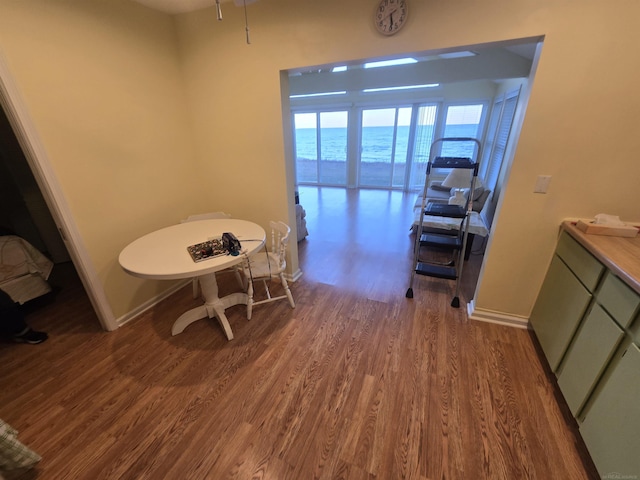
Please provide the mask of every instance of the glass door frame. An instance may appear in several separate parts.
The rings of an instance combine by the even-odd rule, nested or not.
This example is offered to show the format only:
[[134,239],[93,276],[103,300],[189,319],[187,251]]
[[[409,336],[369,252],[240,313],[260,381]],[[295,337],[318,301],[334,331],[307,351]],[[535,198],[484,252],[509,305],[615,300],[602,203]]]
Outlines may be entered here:
[[[357,129],[357,155],[354,159],[356,168],[354,180],[354,186],[357,188],[365,188],[407,191],[411,191],[410,180],[411,170],[415,145],[415,137],[417,114],[417,110],[422,102],[408,101],[396,101],[374,102],[364,102],[354,105],[354,119],[358,120]],[[392,148],[391,171],[389,178],[389,185],[384,186],[366,185],[361,185],[360,180],[360,174],[362,147],[362,136],[363,130],[362,126],[363,112],[366,110],[382,110],[385,109],[396,109],[395,115],[396,119],[393,138]],[[405,158],[405,169],[403,182],[403,186],[393,186],[393,169],[397,160],[396,158],[397,120],[399,111],[404,108],[411,108],[408,137]]]
[[[352,113],[350,108],[341,106],[319,108],[315,107],[307,107],[303,109],[291,109],[292,121],[292,136],[296,184],[304,185],[333,186],[345,187],[350,185],[350,169],[349,165],[350,161],[350,144],[352,143],[350,131],[352,130]],[[344,111],[347,115],[346,136],[345,183],[327,183],[322,181],[322,134],[321,115],[324,113],[339,113]],[[316,119],[315,127],[316,167],[316,181],[299,181],[298,176],[298,154],[296,134],[295,115],[299,114],[310,114],[315,115]]]
[[[314,105],[292,108],[291,113],[292,117],[297,114],[316,114],[316,132],[317,180],[313,182],[305,181],[299,182],[297,172],[297,156],[295,118],[292,118],[292,130],[294,161],[296,168],[296,184],[324,186],[335,186],[353,188],[375,188],[408,191],[416,191],[418,184],[412,185],[412,178],[416,165],[414,161],[417,145],[416,135],[419,109],[425,106],[434,106],[436,110],[433,139],[441,138],[445,130],[448,108],[454,106],[483,104],[483,109],[477,138],[482,141],[487,127],[487,120],[492,101],[488,98],[475,98],[455,101],[444,101],[440,99],[431,99],[419,102],[411,101],[359,102],[355,104],[338,104],[322,106]],[[360,178],[362,146],[362,118],[364,110],[380,110],[383,109],[396,109],[396,119],[392,149],[391,173],[389,177],[389,186],[361,185]],[[321,182],[321,132],[320,115],[325,112],[347,112],[346,165],[346,184],[333,184]],[[405,160],[406,164],[404,175],[404,181],[402,186],[393,186],[393,171],[395,160],[397,129],[397,118],[401,108],[412,108],[408,136],[408,141]],[[430,150],[430,145],[426,147]]]

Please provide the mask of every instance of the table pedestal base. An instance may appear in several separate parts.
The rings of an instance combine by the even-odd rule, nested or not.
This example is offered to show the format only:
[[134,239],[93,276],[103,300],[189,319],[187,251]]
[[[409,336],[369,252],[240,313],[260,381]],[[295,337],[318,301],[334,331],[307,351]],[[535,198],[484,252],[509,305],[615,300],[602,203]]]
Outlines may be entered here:
[[237,305],[242,304],[247,305],[249,296],[245,293],[239,292],[228,295],[222,298],[218,298],[218,288],[215,273],[199,277],[202,293],[205,300],[204,305],[197,307],[186,312],[179,317],[173,324],[172,331],[173,336],[183,332],[186,327],[192,323],[204,318],[211,318],[215,316],[226,334],[228,341],[234,338],[229,322],[225,314],[225,309]]

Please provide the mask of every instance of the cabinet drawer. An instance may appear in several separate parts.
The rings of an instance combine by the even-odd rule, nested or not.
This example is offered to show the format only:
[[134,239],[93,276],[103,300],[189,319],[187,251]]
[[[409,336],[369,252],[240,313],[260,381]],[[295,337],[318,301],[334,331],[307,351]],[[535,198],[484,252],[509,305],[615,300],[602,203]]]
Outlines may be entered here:
[[608,272],[596,296],[598,303],[623,327],[628,327],[634,317],[640,303],[640,296],[621,280],[612,273]]
[[562,259],[581,282],[591,292],[593,292],[603,272],[605,267],[583,247],[568,234],[566,232],[562,232],[556,248],[556,254]]
[[625,333],[598,304],[594,304],[590,312],[586,317],[579,329],[562,363],[561,371],[558,377],[558,384],[572,412],[576,416],[599,378],[613,352]]

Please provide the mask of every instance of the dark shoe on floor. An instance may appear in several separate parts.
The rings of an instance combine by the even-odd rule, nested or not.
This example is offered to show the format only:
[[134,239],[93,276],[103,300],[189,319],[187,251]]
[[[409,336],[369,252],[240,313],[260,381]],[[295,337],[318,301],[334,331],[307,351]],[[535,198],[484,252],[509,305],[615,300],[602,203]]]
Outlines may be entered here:
[[27,332],[20,335],[13,336],[13,341],[17,343],[39,344],[47,340],[48,336],[45,332],[39,332],[29,329]]

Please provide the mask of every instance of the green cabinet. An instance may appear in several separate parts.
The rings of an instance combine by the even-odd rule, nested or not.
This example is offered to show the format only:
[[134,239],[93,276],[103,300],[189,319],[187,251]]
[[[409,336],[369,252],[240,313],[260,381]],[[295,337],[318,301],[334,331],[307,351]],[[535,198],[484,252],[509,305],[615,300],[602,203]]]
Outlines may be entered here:
[[640,337],[640,295],[592,255],[564,230],[559,238],[555,253],[530,317],[530,323],[552,370],[556,373],[559,387],[571,411],[578,421],[581,434],[601,476],[616,475],[620,478],[640,478]]
[[559,257],[554,256],[538,298],[530,318],[531,324],[552,370],[556,370],[569,343],[591,299],[591,294],[579,281]]
[[572,342],[564,355],[562,363],[557,371],[558,375],[558,384],[574,416],[578,416],[582,407],[602,374],[614,351],[625,335],[625,328],[629,326],[640,306],[640,296],[610,271],[608,271],[597,289],[592,307],[580,326]]
[[558,384],[568,405],[575,417],[579,413],[582,406],[602,373],[607,362],[625,333],[599,305],[595,304],[585,319],[576,335],[575,339],[567,351],[558,376]]
[[626,284],[611,272],[607,272],[602,284],[599,288],[596,296],[598,302],[616,321],[620,325],[624,328],[628,327],[635,316],[640,306],[640,296],[636,293]]
[[603,477],[607,475],[619,475],[614,478],[640,478],[640,351],[636,345],[630,344],[611,365],[586,409],[580,431],[598,471]]
[[603,265],[567,234],[562,232],[555,253],[529,320],[552,370],[556,371],[568,346],[572,339],[590,303],[593,292],[604,270]]
[[604,270],[604,266],[592,255],[566,232],[563,232],[559,237],[556,249],[556,255],[562,259],[565,263],[590,292],[594,291],[599,281]]

